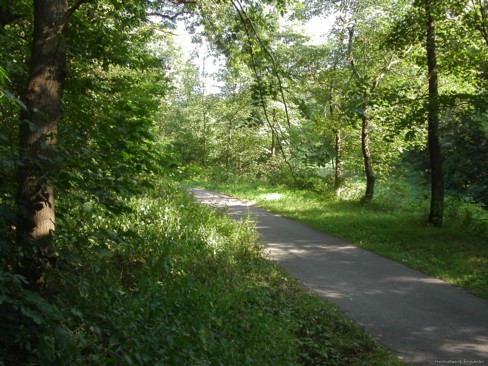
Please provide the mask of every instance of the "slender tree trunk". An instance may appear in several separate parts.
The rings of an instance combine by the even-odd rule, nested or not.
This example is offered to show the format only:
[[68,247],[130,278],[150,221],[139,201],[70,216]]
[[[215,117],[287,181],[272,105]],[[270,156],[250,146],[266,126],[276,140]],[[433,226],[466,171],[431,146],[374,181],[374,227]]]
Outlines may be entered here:
[[21,114],[19,137],[20,161],[18,172],[18,188],[16,200],[18,209],[17,216],[17,244],[21,247],[22,257],[19,264],[19,271],[35,286],[41,277],[43,269],[49,262],[49,253],[52,248],[55,226],[54,191],[52,176],[56,169],[55,156],[56,135],[61,113],[62,88],[66,72],[66,46],[65,35],[68,7],[67,0],[34,0],[34,30],[29,80],[24,102],[27,108]]
[[230,166],[230,158],[231,160],[230,150],[232,138],[232,118],[229,119],[228,130],[226,148],[226,159],[225,157],[226,163],[226,170],[228,173]]
[[[273,159],[276,155],[276,138],[274,129],[272,127],[271,132],[271,156]],[[276,111],[277,110],[273,109],[273,126],[276,126]]]
[[366,190],[365,194],[363,198],[363,202],[368,202],[373,199],[375,182],[375,178],[372,167],[372,161],[370,148],[369,133],[369,121],[366,115],[362,115],[362,127],[361,131],[362,149],[366,179]]
[[[372,167],[372,161],[370,148],[369,131],[369,120],[366,113],[371,94],[373,94],[379,83],[381,76],[377,76],[369,89],[369,91],[363,95],[363,111],[361,115],[362,126],[361,131],[361,137],[362,151],[364,163],[366,179],[366,190],[364,195],[362,201],[367,203],[373,199],[375,182],[375,179]],[[362,79],[357,68],[352,49],[354,34],[354,26],[348,29],[349,34],[348,49],[349,62],[351,65],[353,74],[359,82]]]
[[342,162],[341,157],[342,151],[341,130],[337,129],[335,133],[335,188],[339,196],[340,189],[342,182]]
[[206,69],[206,56],[204,55],[202,62],[202,71],[201,75],[202,81],[201,89],[202,93],[201,101],[202,107],[202,111],[203,133],[203,149],[202,164],[205,168],[207,165],[208,145],[207,132],[207,120],[206,97],[206,86],[205,82],[206,74],[205,67]]
[[204,112],[203,117],[203,149],[202,164],[205,168],[207,165],[208,146],[207,131],[207,123],[206,112]]
[[443,162],[439,138],[439,130],[438,132],[439,121],[438,75],[436,56],[435,25],[435,20],[433,16],[432,5],[436,0],[425,0],[425,5],[427,33],[426,46],[428,67],[429,79],[428,114],[428,147],[430,156],[431,178],[431,202],[429,218],[429,222],[436,226],[441,226],[443,222],[444,188],[443,167]]
[[271,143],[271,156],[273,159],[276,155],[276,141],[275,132],[276,131],[272,130]]

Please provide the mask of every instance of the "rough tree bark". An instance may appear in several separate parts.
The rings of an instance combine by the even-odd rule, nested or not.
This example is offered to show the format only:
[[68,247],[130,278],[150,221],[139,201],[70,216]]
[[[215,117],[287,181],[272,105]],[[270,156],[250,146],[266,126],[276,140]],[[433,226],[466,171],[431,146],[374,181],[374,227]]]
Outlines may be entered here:
[[436,226],[441,226],[443,222],[444,198],[443,162],[439,138],[439,133],[438,129],[439,123],[438,73],[436,55],[435,23],[432,6],[436,0],[425,0],[426,28],[427,32],[426,39],[426,45],[428,69],[429,80],[428,99],[427,112],[428,110],[428,146],[430,158],[431,176],[431,201],[429,218],[429,222]]
[[49,255],[52,245],[55,226],[54,189],[51,177],[56,168],[55,150],[57,129],[61,114],[62,88],[66,72],[66,25],[69,15],[67,0],[34,0],[34,28],[29,78],[24,101],[27,108],[21,112],[19,136],[19,154],[20,162],[18,172],[17,209],[17,244],[22,252],[19,264],[19,271],[28,279],[32,286],[36,286],[41,277],[43,270],[50,260]]

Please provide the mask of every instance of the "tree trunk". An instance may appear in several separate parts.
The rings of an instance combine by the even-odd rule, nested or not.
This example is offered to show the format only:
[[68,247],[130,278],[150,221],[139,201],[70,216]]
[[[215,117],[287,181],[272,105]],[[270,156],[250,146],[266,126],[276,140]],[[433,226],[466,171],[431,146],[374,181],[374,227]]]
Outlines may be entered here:
[[271,156],[273,159],[276,155],[276,141],[275,132],[276,131],[272,130],[271,141]]
[[[373,94],[378,85],[381,78],[381,73],[371,85],[368,92],[363,95],[363,105],[362,107],[363,111],[360,115],[362,122],[361,134],[362,150],[366,179],[366,190],[362,200],[365,203],[370,202],[373,198],[374,192],[375,178],[373,173],[372,164],[371,153],[369,145],[370,144],[369,137],[369,121],[366,113],[370,98],[370,95]],[[352,49],[354,34],[354,27],[348,28],[349,35],[348,50],[349,62],[352,68],[352,73],[360,83],[362,78],[357,68]]]
[[205,54],[202,61],[202,74],[201,72],[202,84],[201,88],[202,94],[201,98],[202,110],[203,132],[203,149],[202,164],[205,168],[207,165],[208,145],[207,132],[207,119],[206,96],[206,85],[205,83],[206,73],[205,69],[206,65],[206,59]]
[[274,126],[276,126],[276,111],[277,110],[273,109],[273,127],[271,130],[271,156],[273,159],[276,155],[276,139],[275,135]]
[[362,120],[361,138],[362,142],[362,149],[366,179],[366,190],[365,194],[363,198],[363,202],[368,202],[372,200],[374,193],[375,179],[372,167],[372,161],[370,148],[369,143],[369,121],[366,115],[364,113],[361,118]]
[[231,156],[230,150],[231,146],[232,138],[232,118],[233,117],[229,118],[228,130],[226,148],[226,155],[225,159],[226,163],[226,170],[227,174],[229,172]]
[[340,192],[340,188],[342,183],[342,164],[341,157],[342,149],[341,132],[338,128],[335,132],[335,183],[334,181],[336,191],[339,196]]
[[66,42],[65,35],[68,7],[67,0],[34,0],[34,29],[29,79],[24,101],[27,109],[21,112],[19,136],[19,158],[17,202],[17,245],[21,248],[22,256],[19,270],[34,287],[40,279],[44,268],[49,263],[55,227],[54,192],[52,176],[56,169],[55,149],[57,128],[61,115],[62,88],[66,72]]
[[429,79],[428,114],[428,146],[430,158],[431,176],[431,202],[429,218],[429,222],[436,226],[441,226],[443,222],[444,188],[443,167],[443,162],[440,145],[438,128],[439,122],[438,74],[436,56],[435,25],[435,21],[432,12],[432,8],[433,0],[425,0],[425,5],[427,33],[426,45]]

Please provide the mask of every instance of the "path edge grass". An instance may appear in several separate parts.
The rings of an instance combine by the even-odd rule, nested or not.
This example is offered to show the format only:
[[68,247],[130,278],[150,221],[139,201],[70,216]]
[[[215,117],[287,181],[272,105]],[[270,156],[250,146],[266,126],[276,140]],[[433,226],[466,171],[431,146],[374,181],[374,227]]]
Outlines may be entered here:
[[[202,187],[219,191],[254,204],[259,207],[279,214],[302,223],[310,227],[337,237],[374,253],[398,262],[467,291],[476,296],[488,301],[488,233],[485,225],[480,228],[465,225],[466,218],[450,217],[442,228],[436,228],[428,225],[422,211],[398,209],[394,210],[385,209],[379,204],[364,205],[356,201],[338,199],[330,195],[311,192],[280,186],[241,183],[223,184],[202,182],[194,183]],[[335,218],[329,211],[333,209],[340,210]]]

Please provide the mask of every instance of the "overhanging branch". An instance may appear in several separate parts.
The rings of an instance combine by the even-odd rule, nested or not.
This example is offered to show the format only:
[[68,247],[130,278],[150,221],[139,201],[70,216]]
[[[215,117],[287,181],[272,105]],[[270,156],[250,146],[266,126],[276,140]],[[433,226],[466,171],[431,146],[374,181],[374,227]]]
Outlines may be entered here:
[[[242,21],[245,22],[244,18],[246,19],[252,30],[254,35],[255,36],[264,52],[268,55],[272,63],[274,73],[277,79],[281,98],[284,106],[287,124],[288,124],[288,127],[291,127],[290,119],[286,99],[284,93],[283,83],[278,71],[276,59],[273,55],[268,49],[261,39],[252,21],[248,16],[239,0],[235,0],[238,5],[239,5],[241,16]],[[232,2],[236,8],[237,8],[233,0]]]
[[77,0],[68,10],[65,16],[65,20],[67,21],[75,11],[79,9],[82,4],[93,0]]
[[153,16],[172,21],[175,21],[177,17],[178,17],[185,14],[190,14],[190,11],[184,10],[171,15],[165,14],[157,12],[154,12],[146,13],[147,16]]
[[[265,97],[260,87],[259,90],[259,95],[265,119],[268,126],[271,130],[277,136],[277,141],[279,149],[284,160],[288,167],[294,181],[297,182],[296,176],[292,166],[287,158],[280,139],[278,137],[280,134],[279,132],[270,120],[267,107]],[[250,52],[252,59],[251,68],[256,78],[258,84],[262,85],[261,76],[258,71],[256,65],[256,58],[251,40],[252,38],[249,30],[246,24],[245,17],[243,14],[244,10],[236,5],[235,0],[231,0],[231,2],[237,12],[240,19],[243,24],[249,46]],[[255,33],[256,37],[258,35]]]

